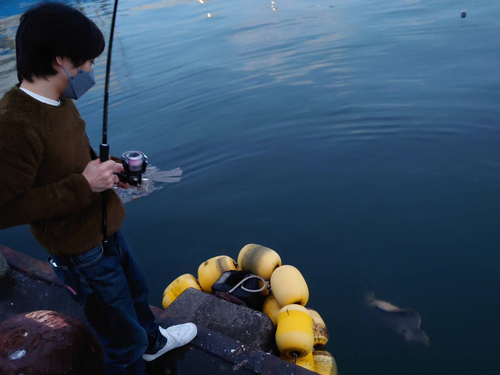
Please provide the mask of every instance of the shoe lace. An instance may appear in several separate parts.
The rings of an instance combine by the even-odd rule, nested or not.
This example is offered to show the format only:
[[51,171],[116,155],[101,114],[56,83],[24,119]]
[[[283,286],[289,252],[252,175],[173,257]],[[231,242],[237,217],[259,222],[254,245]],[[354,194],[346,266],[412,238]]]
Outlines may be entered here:
[[185,331],[184,327],[174,327],[168,330],[169,337],[170,336],[180,344],[185,333]]

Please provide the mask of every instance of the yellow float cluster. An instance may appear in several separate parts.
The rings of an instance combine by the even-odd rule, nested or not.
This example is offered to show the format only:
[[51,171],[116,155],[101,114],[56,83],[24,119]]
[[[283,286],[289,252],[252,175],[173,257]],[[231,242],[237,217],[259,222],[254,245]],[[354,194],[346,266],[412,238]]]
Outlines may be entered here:
[[229,271],[233,271],[238,269],[236,262],[228,256],[217,256],[210,259],[201,264],[198,269],[198,277],[199,283],[204,292],[212,293],[212,287],[215,283],[225,272]]
[[322,350],[328,341],[328,331],[322,318],[315,310],[305,307],[309,299],[309,291],[306,281],[298,269],[290,265],[283,265],[279,253],[267,247],[255,244],[248,244],[241,249],[236,262],[230,257],[225,255],[212,258],[202,263],[198,269],[198,281],[193,275],[185,274],[173,281],[164,291],[162,304],[165,309],[188,288],[193,288],[210,293],[215,282],[227,271],[241,270],[247,273],[259,276],[266,280],[267,287],[261,293],[267,296],[263,305],[263,311],[272,321],[276,327],[276,344],[281,353],[280,358],[298,365],[322,375],[337,375],[337,366],[335,360],[331,354]]

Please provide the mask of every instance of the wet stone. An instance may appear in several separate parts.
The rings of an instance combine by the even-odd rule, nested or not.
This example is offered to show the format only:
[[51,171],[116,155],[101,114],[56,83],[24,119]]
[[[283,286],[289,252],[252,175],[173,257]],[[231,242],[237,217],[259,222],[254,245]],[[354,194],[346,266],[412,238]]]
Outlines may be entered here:
[[[73,301],[67,291],[63,288],[47,263],[29,257],[0,245],[0,250],[12,268],[10,276],[1,281],[0,308],[0,375],[69,374],[96,375],[103,374],[103,362],[96,365],[94,359],[103,355],[102,348],[97,340],[89,337],[87,332],[76,327],[70,315],[77,317],[81,322],[85,322],[85,316],[80,305]],[[284,361],[277,356],[274,340],[275,329],[268,317],[257,311],[232,304],[205,293],[190,290],[186,292],[166,310],[151,306],[158,322],[165,327],[191,320],[198,324],[198,335],[190,344],[172,351],[150,363],[150,375],[171,374],[182,375],[235,373],[239,374],[282,375],[299,375],[314,374],[307,370]],[[61,313],[49,312],[39,310],[55,310]],[[269,352],[268,347],[273,347],[272,356]],[[32,312],[15,315],[28,310]]]
[[247,307],[234,304],[218,298],[213,295],[190,288],[189,288],[170,305],[162,314],[164,317],[182,317],[183,320],[189,321],[232,338],[244,344],[246,344],[264,351],[271,351],[275,345],[275,327],[272,322],[265,314]]
[[10,268],[8,264],[2,254],[0,252],[0,279],[2,279],[7,276],[10,272]]

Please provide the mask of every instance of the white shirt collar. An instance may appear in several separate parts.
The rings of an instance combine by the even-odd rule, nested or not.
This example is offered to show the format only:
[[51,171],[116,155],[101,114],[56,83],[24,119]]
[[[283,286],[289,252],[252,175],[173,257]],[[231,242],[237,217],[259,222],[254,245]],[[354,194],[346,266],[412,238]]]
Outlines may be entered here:
[[21,90],[30,96],[39,101],[46,104],[53,106],[58,106],[60,105],[60,101],[58,100],[53,100],[37,94],[30,91],[24,88],[20,87],[20,91]]

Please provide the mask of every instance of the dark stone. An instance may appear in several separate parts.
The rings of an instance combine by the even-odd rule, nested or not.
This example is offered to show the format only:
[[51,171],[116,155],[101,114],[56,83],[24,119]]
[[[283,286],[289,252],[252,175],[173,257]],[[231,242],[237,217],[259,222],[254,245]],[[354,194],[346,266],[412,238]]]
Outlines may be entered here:
[[56,284],[60,284],[60,281],[54,273],[51,267],[47,262],[43,262],[24,254],[18,252],[7,247],[0,245],[0,254],[2,254],[11,268],[19,271],[33,278],[42,280]]
[[[274,337],[275,329],[269,318],[262,313],[218,299],[212,295],[190,289],[180,297],[166,310],[151,306],[158,322],[164,327],[188,321],[198,322],[198,335],[188,346],[171,351],[150,364],[148,374],[159,375],[226,374],[295,375],[306,375],[314,373],[282,360],[276,356]],[[60,283],[46,262],[42,262],[0,245],[0,254],[4,255],[12,270],[11,275],[2,281],[0,297],[0,322],[23,312],[37,310],[53,310],[77,317],[82,322],[86,321],[82,307],[71,299],[69,294]],[[46,330],[34,340],[35,344],[44,337],[50,341],[62,336],[58,333]],[[74,333],[68,332],[63,336],[65,345],[69,348],[74,344],[70,341]],[[2,361],[9,357],[0,358],[0,375],[5,373]],[[48,347],[39,351],[47,356]],[[0,340],[0,357],[4,349]],[[271,347],[275,355],[267,353]],[[99,374],[89,370],[88,374]],[[27,375],[31,372],[21,372]]]
[[21,313],[37,310],[51,310],[60,312],[77,318],[82,321],[86,322],[85,315],[82,306],[75,302],[65,288],[60,285],[45,281],[39,278],[35,278],[15,269],[13,269],[9,277],[5,278],[1,283],[0,304],[0,322]]
[[[182,375],[205,374],[215,375],[232,373],[245,375],[249,374],[270,375],[313,375],[313,372],[283,360],[276,356],[239,342],[225,335],[209,330],[202,326],[198,326],[198,335],[190,344],[167,353],[147,365],[148,374],[154,375],[169,374]],[[166,327],[187,321],[185,319],[165,317],[165,312],[155,307],[153,310],[160,324]]]
[[10,272],[10,268],[2,254],[0,252],[0,279],[2,279],[7,276]]
[[26,374],[77,375],[93,374],[98,375],[105,375],[104,354],[103,350],[97,339],[85,324],[76,319],[57,312],[43,310],[19,315],[0,323],[0,368],[4,375]]
[[38,310],[51,310],[75,317],[86,323],[85,315],[82,306],[75,302],[70,296],[67,290],[64,288],[48,263],[36,259],[8,248],[0,245],[0,255],[3,255],[12,270],[10,276],[2,281],[2,293],[0,293],[0,322],[20,313]]
[[271,351],[275,345],[275,327],[271,320],[264,314],[258,311],[242,306],[237,305],[218,298],[213,295],[190,288],[189,288],[170,305],[163,313],[161,317],[178,317],[230,337],[244,344],[266,351]]

